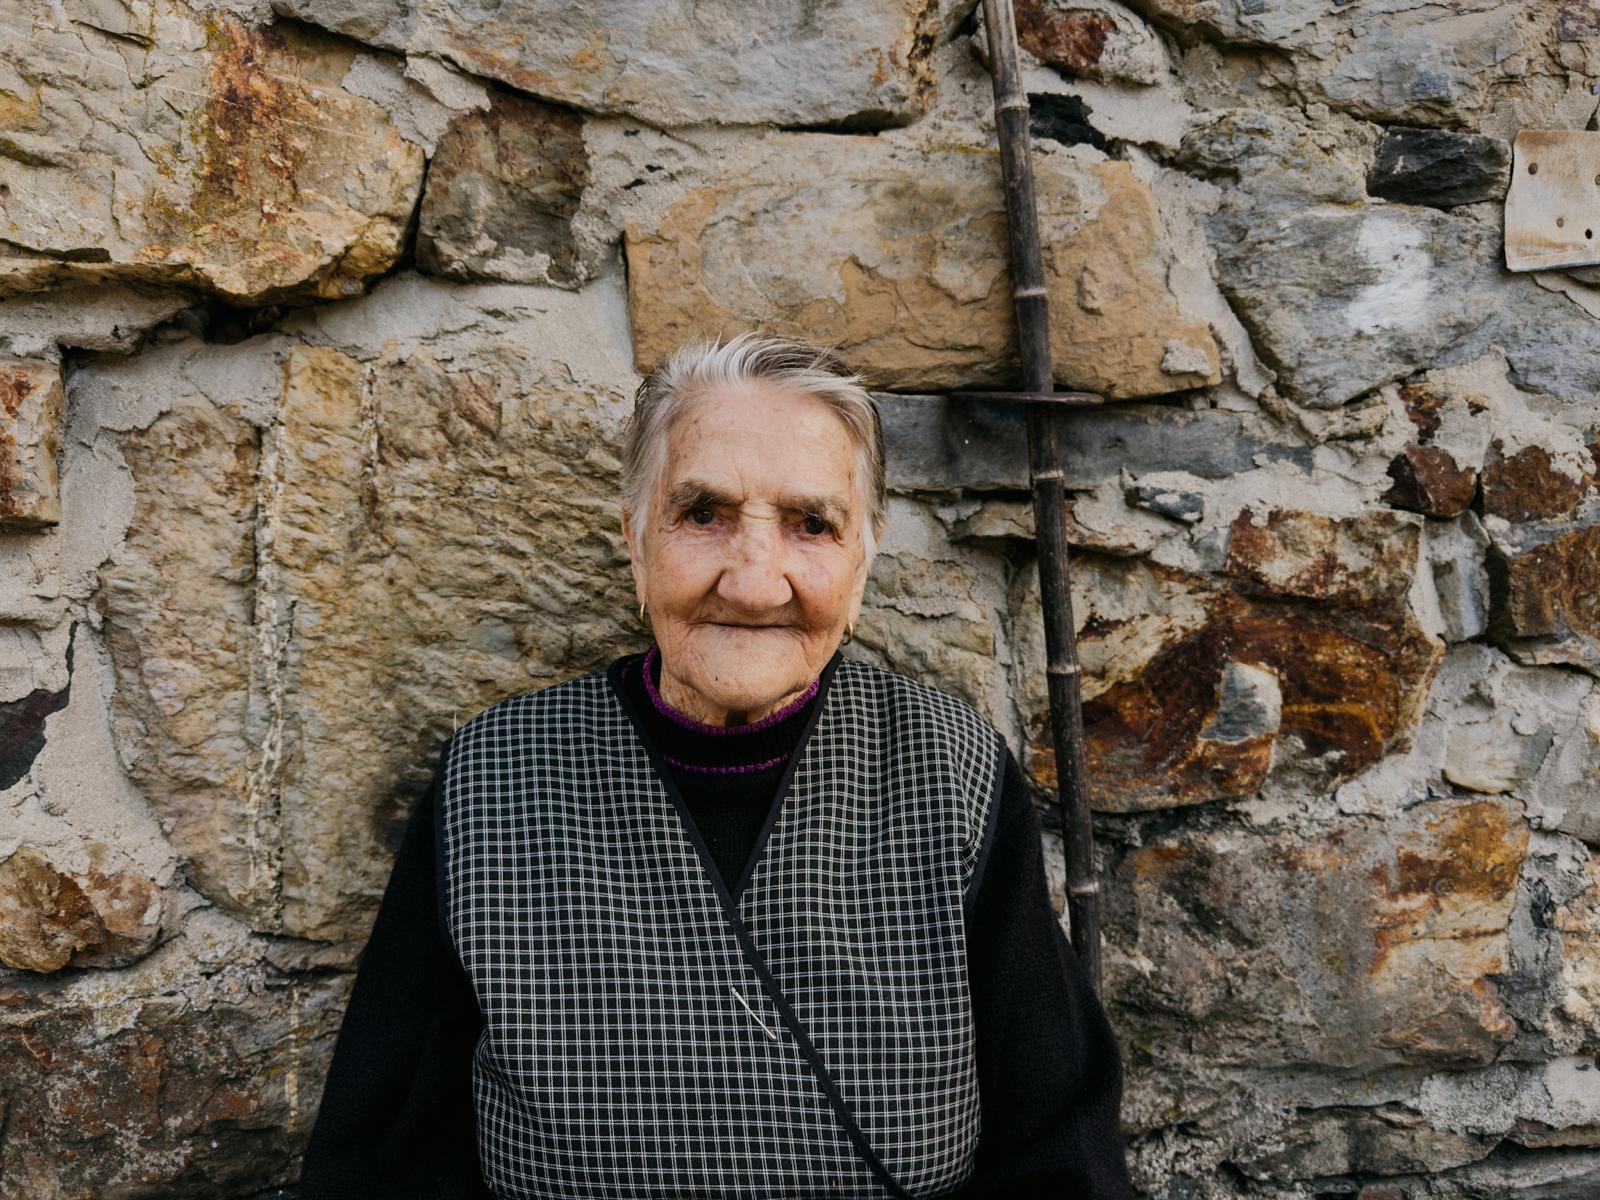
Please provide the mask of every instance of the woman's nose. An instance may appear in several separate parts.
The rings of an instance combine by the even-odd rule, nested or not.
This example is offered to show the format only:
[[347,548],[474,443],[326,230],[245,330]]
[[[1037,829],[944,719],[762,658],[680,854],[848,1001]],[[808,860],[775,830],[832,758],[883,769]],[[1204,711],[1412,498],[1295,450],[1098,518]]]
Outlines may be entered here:
[[778,608],[788,603],[792,596],[792,588],[787,577],[786,551],[780,522],[767,520],[747,519],[740,521],[736,535],[728,543],[730,555],[718,583],[718,593],[726,601],[746,610],[763,611]]

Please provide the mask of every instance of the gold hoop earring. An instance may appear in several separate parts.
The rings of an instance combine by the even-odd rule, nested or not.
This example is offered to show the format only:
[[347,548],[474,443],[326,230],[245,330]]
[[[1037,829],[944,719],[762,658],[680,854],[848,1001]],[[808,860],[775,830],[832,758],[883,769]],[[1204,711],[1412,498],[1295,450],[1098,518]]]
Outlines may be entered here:
[[642,626],[647,629],[652,628],[651,622],[647,615],[645,603],[641,603],[639,607],[639,620]]
[[841,641],[841,645],[850,643],[853,639],[853,623],[847,621],[847,627],[844,635]]

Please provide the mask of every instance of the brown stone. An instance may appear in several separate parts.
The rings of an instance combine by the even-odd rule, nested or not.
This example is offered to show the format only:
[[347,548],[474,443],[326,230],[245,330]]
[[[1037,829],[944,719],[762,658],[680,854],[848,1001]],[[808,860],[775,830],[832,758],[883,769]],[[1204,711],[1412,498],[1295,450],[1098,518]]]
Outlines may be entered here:
[[1501,640],[1529,639],[1529,644],[1518,648],[1541,660],[1600,666],[1600,527],[1578,527],[1532,543],[1528,548],[1498,547],[1489,556],[1492,607],[1490,631]]
[[7,52],[14,70],[39,83],[28,91],[32,103],[9,115],[5,203],[0,208],[0,293],[35,290],[65,280],[199,286],[241,303],[262,304],[300,292],[331,298],[361,292],[364,280],[388,269],[396,260],[421,187],[423,150],[401,138],[381,106],[341,89],[358,47],[293,23],[261,28],[167,3],[115,32],[140,48],[121,57],[96,30],[122,10],[84,0],[68,0]]
[[[757,326],[809,336],[833,345],[870,385],[902,391],[1013,383],[1017,366],[998,161],[987,151],[897,148],[877,139],[795,134],[771,139],[764,159],[685,196],[649,225],[629,224],[626,235],[635,363],[645,370],[689,337],[726,335]],[[1220,353],[1204,320],[1186,318],[1165,279],[1170,261],[1154,196],[1123,161],[1081,164],[1065,155],[1039,156],[1036,179],[1050,303],[1051,342],[1059,385],[1123,397],[1161,394],[1219,381]]]
[[223,408],[177,408],[123,440],[134,482],[135,514],[127,542],[103,570],[98,598],[119,677],[114,727],[132,772],[205,895],[260,930],[335,941],[365,937],[404,822],[454,724],[496,701],[602,664],[637,635],[631,582],[616,513],[616,443],[625,409],[620,390],[575,381],[565,368],[508,343],[470,367],[438,361],[424,348],[398,345],[366,362],[328,347],[285,348],[283,383],[270,428],[262,435]]
[[1328,601],[1343,605],[1396,605],[1410,588],[1419,547],[1420,524],[1415,518],[1380,509],[1351,519],[1326,518],[1310,512],[1273,509],[1262,520],[1247,507],[1230,526],[1225,569],[1257,592],[1270,596]]
[[262,753],[252,751],[251,665],[264,653],[271,662],[270,612],[254,587],[257,556],[259,434],[230,411],[192,404],[172,408],[145,429],[122,435],[122,451],[134,480],[132,519],[126,539],[101,569],[94,603],[105,619],[104,636],[120,682],[111,717],[132,776],[152,805],[173,846],[187,861],[193,883],[204,895],[239,915],[271,925],[277,848],[270,815],[274,799],[263,778]]
[[58,869],[45,854],[24,845],[0,863],[0,962],[13,968],[49,973],[67,966],[111,966],[129,964],[153,947],[159,932],[161,906],[159,890],[151,880],[134,870],[104,871],[108,856],[105,846],[92,846],[95,867],[81,877]]
[[1491,1063],[1517,1031],[1498,983],[1512,964],[1508,927],[1529,835],[1513,801],[1447,800],[1419,803],[1377,825],[1344,822],[1316,836],[1233,827],[1162,838],[1126,853],[1111,878],[1106,993],[1119,1034],[1160,1062],[1199,1058],[1208,1069],[1318,1066],[1350,1070]]
[[[1498,1138],[1427,1128],[1416,1114],[1388,1105],[1372,1109],[1339,1107],[1301,1112],[1287,1129],[1246,1150],[1238,1161],[1242,1172],[1256,1180],[1308,1179],[1328,1176],[1358,1174],[1392,1175],[1410,1173],[1433,1174],[1479,1160],[1497,1145]],[[1372,1189],[1374,1200],[1383,1194],[1381,1189]],[[1393,1191],[1394,1200],[1400,1200],[1400,1192]]]
[[1541,446],[1529,446],[1509,457],[1505,456],[1500,441],[1492,443],[1483,471],[1482,488],[1484,513],[1515,522],[1557,519],[1571,514],[1595,482],[1593,473],[1584,472],[1576,477],[1555,465],[1548,450]]
[[[1128,8],[1112,0],[1021,0],[1013,6],[1019,47],[1040,61],[1070,77],[1151,85],[1158,82],[1169,68],[1155,34]],[[978,39],[987,39],[980,15]]]
[[[1444,646],[1425,632],[1405,604],[1410,569],[1398,552],[1392,559],[1393,572],[1345,579],[1341,568],[1309,573],[1297,566],[1277,578],[1274,585],[1319,592],[1330,602],[1294,607],[1241,595],[1208,579],[1153,564],[1080,555],[1073,560],[1074,612],[1079,621],[1078,648],[1083,670],[1083,720],[1091,804],[1098,809],[1123,812],[1190,805],[1251,795],[1273,769],[1291,764],[1327,785],[1359,773],[1385,755],[1407,748]],[[1055,788],[1055,764],[1043,694],[1030,694],[1026,704],[1027,766],[1042,786]],[[1316,532],[1312,545],[1331,546],[1316,522],[1279,522],[1277,532]],[[1270,578],[1274,559],[1257,560]]]
[[11,1100],[0,1162],[0,1194],[10,1197],[209,1196],[256,1195],[294,1184],[348,991],[348,977],[333,975],[263,984],[261,974],[244,961],[227,964],[234,991],[186,978],[184,995],[119,997],[115,1014],[80,1003],[27,1000],[0,1006],[0,1077]]
[[1477,470],[1471,467],[1459,468],[1450,453],[1437,447],[1410,444],[1391,463],[1387,472],[1394,482],[1384,496],[1386,501],[1400,508],[1431,516],[1448,518],[1457,516],[1470,506],[1477,492]]
[[1453,399],[1462,399],[1470,413],[1481,413],[1487,406],[1487,400],[1479,394],[1458,389],[1423,377],[1404,384],[1400,389],[1400,397],[1409,417],[1418,430],[1418,441],[1424,445],[1430,444],[1441,423],[1443,409]]
[[1098,76],[1099,63],[1108,37],[1116,28],[1116,21],[1106,12],[1080,9],[1056,12],[1043,0],[1024,0],[1016,6],[1015,17],[1019,44],[1042,62],[1071,74]]
[[55,525],[61,518],[56,458],[60,444],[64,404],[64,394],[59,367],[46,362],[0,358],[0,529],[33,530]]
[[595,274],[598,263],[581,251],[570,227],[589,177],[581,117],[572,112],[496,90],[486,111],[457,116],[441,139],[429,166],[418,229],[417,260],[420,270],[457,279],[483,279],[576,286]]

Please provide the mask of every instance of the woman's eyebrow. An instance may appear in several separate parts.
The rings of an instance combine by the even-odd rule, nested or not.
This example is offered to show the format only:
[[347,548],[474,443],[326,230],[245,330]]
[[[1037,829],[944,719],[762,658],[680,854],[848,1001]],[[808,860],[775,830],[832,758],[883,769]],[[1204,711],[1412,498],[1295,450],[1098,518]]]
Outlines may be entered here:
[[[669,508],[674,511],[686,507],[713,506],[730,506],[737,503],[735,498],[711,484],[697,479],[686,479],[673,486],[668,493]],[[822,494],[787,495],[779,499],[780,507],[793,512],[813,513],[843,526],[847,522],[850,509],[847,502],[835,496]]]

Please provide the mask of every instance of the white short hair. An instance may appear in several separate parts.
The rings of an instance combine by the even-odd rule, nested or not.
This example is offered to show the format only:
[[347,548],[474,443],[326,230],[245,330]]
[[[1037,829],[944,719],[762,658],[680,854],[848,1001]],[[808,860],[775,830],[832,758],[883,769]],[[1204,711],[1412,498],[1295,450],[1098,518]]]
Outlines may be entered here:
[[666,466],[669,434],[677,421],[704,392],[766,383],[821,400],[831,408],[844,425],[856,449],[856,477],[867,563],[872,563],[887,517],[885,458],[881,420],[876,404],[858,379],[831,350],[797,338],[751,332],[724,341],[704,339],[685,344],[650,371],[637,390],[634,411],[625,431],[621,486],[623,499],[642,536],[653,516],[650,507]]

